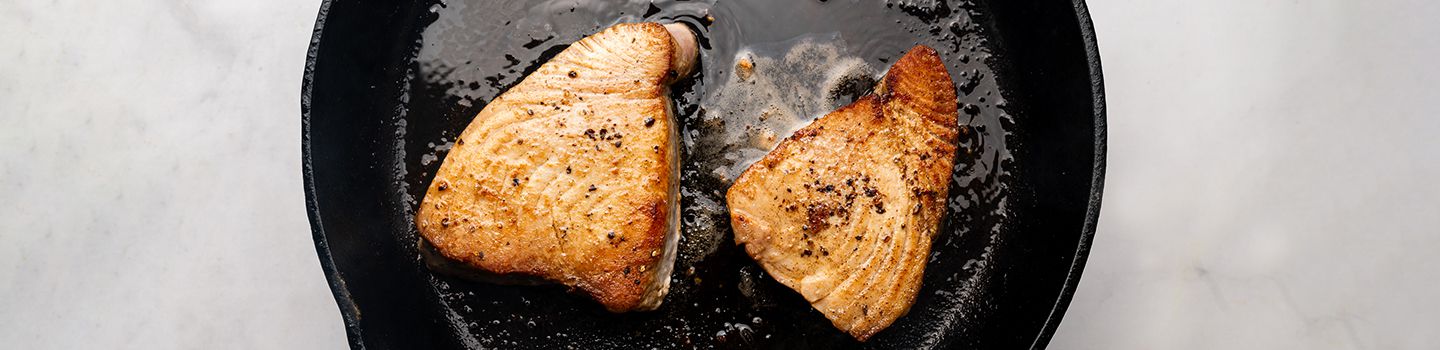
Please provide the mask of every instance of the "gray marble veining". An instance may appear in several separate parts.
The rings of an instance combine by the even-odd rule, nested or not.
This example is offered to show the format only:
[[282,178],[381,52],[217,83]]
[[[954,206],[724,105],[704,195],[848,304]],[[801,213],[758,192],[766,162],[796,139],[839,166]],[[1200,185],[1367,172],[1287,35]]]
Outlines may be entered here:
[[1432,253],[1440,240],[1440,142],[1440,66],[1433,64],[1440,55],[1440,3],[1431,1],[1090,0],[1100,44],[1109,102],[1109,170],[1098,234],[1077,294],[1051,346],[1058,349],[1434,349],[1440,342],[1440,298],[1440,257]]
[[[1420,0],[1345,1],[1223,0],[1092,0],[1090,4],[1099,35],[1109,97],[1110,155],[1100,230],[1079,290],[1050,347],[1057,349],[1429,349],[1440,343],[1440,281],[1440,203],[1440,142],[1440,65],[1440,2]],[[0,344],[5,348],[344,348],[346,337],[311,244],[299,173],[299,93],[302,68],[319,1],[78,1],[0,0]]]
[[6,348],[344,348],[345,334],[310,240],[299,171],[299,93],[304,57],[319,2],[249,1],[20,1],[0,1],[0,118],[0,317],[0,343]]

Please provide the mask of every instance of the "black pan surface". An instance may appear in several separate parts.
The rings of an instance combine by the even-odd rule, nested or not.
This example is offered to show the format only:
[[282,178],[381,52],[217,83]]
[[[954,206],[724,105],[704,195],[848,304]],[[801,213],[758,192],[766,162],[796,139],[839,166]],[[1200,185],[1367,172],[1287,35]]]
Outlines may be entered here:
[[[302,95],[304,171],[307,203],[316,246],[354,348],[387,349],[436,348],[1043,348],[1061,319],[1082,270],[1097,219],[1104,172],[1105,137],[1103,87],[1093,31],[1082,0],[960,2],[851,0],[813,1],[587,1],[583,0],[456,2],[327,0],[322,6],[308,58]],[[417,251],[414,210],[453,140],[485,104],[571,42],[614,23],[639,21],[685,22],[702,36],[701,72],[673,87],[682,138],[682,242],[670,292],[659,311],[611,315],[590,300],[555,286],[502,286],[468,281],[428,270]],[[729,68],[739,56],[781,59],[805,42],[838,43],[829,53],[861,61],[879,73],[914,44],[926,44],[940,51],[960,92],[961,141],[947,217],[927,267],[922,289],[911,312],[864,344],[834,329],[796,293],[773,281],[732,242],[722,194],[747,158],[764,153],[720,138],[735,121]],[[819,115],[868,90],[870,80],[852,79],[823,92],[829,103],[791,105],[800,115]],[[825,60],[802,57],[789,63]]]

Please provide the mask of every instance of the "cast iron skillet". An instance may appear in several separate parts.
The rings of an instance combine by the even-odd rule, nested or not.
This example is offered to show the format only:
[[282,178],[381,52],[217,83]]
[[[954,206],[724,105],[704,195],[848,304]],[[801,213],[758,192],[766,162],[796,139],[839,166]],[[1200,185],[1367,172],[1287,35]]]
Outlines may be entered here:
[[[1092,26],[1082,0],[984,1],[913,1],[749,2],[762,7],[749,12],[725,8],[748,0],[609,2],[566,12],[565,4],[581,1],[457,3],[327,0],[322,6],[308,56],[302,94],[303,171],[309,215],[319,257],[344,318],[351,346],[355,348],[754,348],[1044,348],[1058,324],[1082,272],[1099,211],[1105,159],[1105,123],[1102,77]],[[882,25],[906,26],[913,40],[857,39],[849,49],[881,70],[912,44],[925,43],[939,49],[962,91],[963,129],[949,213],[927,268],[922,290],[909,314],[863,345],[835,330],[796,294],[770,279],[733,244],[722,212],[705,212],[697,201],[721,201],[725,183],[696,168],[709,144],[686,145],[682,174],[685,240],[665,304],[657,311],[614,315],[558,287],[489,285],[430,272],[417,254],[413,212],[451,140],[490,99],[577,37],[614,22],[638,20],[681,21],[698,28],[703,37],[702,75],[673,88],[683,135],[694,137],[705,131],[697,101],[716,84],[737,45],[752,44],[730,37],[748,29],[750,39],[813,27],[854,39]],[[829,15],[858,9],[875,12],[844,20]],[[525,14],[557,18],[545,25],[525,21]]]

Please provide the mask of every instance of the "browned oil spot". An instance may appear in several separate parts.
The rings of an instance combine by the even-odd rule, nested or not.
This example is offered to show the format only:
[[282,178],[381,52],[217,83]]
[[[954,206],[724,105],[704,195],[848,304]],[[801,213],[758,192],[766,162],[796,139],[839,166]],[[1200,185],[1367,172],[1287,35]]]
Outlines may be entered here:
[[741,58],[736,62],[735,71],[737,75],[742,81],[747,80],[752,76],[754,69],[754,62],[748,58]]

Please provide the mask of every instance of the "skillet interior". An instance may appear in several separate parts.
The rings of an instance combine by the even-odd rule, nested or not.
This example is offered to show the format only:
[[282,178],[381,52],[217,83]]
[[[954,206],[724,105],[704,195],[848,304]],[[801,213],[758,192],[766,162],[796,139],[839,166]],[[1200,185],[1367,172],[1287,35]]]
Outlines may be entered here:
[[[710,77],[720,76],[737,43],[720,30],[735,13],[714,9],[715,23],[703,18],[708,4],[681,2],[634,3],[600,8],[582,6],[580,19],[532,28],[561,34],[547,39],[498,34],[525,25],[499,22],[534,10],[493,5],[445,5],[335,0],[324,3],[309,56],[304,89],[304,167],[308,207],[319,254],[344,315],[352,346],[370,348],[559,347],[560,343],[581,348],[697,347],[858,347],[794,294],[768,279],[742,252],[727,244],[682,254],[674,275],[680,284],[657,312],[614,315],[557,287],[494,286],[433,274],[418,260],[412,210],[442,157],[446,135],[454,136],[486,101],[524,75],[524,69],[573,40],[563,34],[580,35],[621,18],[681,20],[710,31],[705,70]],[[1098,214],[1104,156],[1103,99],[1098,60],[1084,5],[1065,1],[996,1],[967,4],[872,3],[878,12],[888,8],[917,20],[915,40],[939,47],[951,20],[963,18],[970,42],[955,41],[957,49],[976,47],[989,53],[967,63],[952,62],[951,73],[971,69],[988,74],[974,91],[995,91],[986,105],[978,92],[961,100],[981,108],[976,125],[990,125],[989,131],[974,129],[970,146],[985,157],[958,168],[956,186],[985,186],[957,199],[926,274],[925,285],[912,312],[865,345],[888,347],[1043,348],[1064,310],[1078,278]],[[728,244],[728,230],[695,202],[725,185],[687,168],[686,236],[717,234]],[[716,84],[703,77],[675,88],[682,118],[696,119],[698,96]],[[883,71],[896,48],[861,43],[858,54]],[[504,58],[517,72],[479,68],[486,63],[458,62],[464,56]],[[465,28],[436,31],[448,20],[493,19]],[[796,21],[798,26],[866,27],[848,21]],[[484,46],[446,53],[456,43]],[[691,146],[686,153],[693,160],[703,147]],[[924,31],[929,24],[939,24],[941,35]],[[700,133],[698,122],[685,121],[687,127]],[[915,42],[891,44],[902,50]],[[553,8],[564,17],[565,3]],[[999,211],[976,210],[991,205]],[[795,6],[837,6],[809,3]]]

